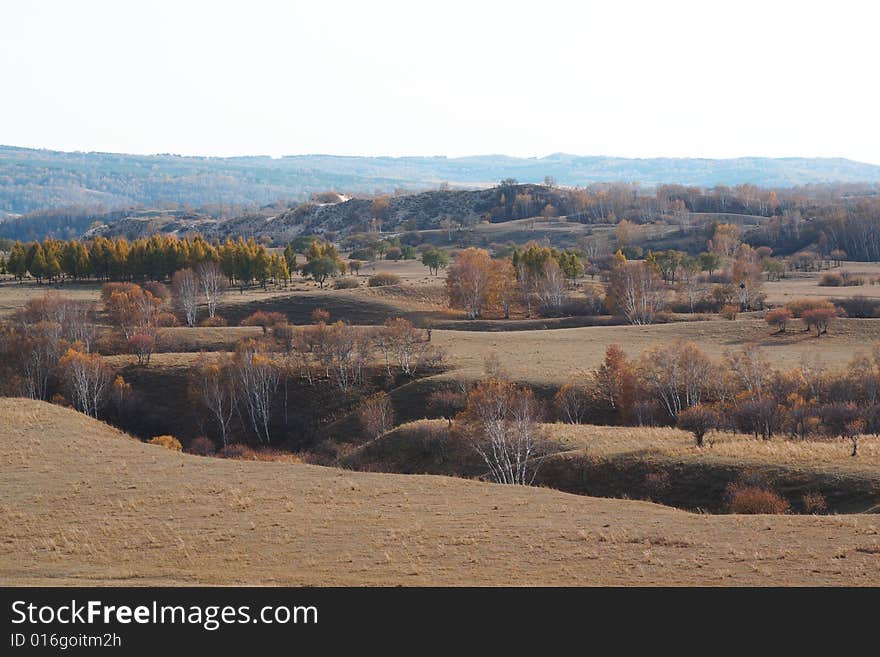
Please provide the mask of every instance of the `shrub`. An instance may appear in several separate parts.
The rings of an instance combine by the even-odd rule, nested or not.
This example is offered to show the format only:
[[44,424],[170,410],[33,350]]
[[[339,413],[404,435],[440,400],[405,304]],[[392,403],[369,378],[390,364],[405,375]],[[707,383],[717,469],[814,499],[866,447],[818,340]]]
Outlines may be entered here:
[[359,287],[359,283],[357,279],[349,277],[344,278],[336,278],[333,285],[334,289],[350,289]]
[[224,458],[248,460],[256,460],[256,455],[253,449],[241,443],[232,443],[222,449],[217,453]]
[[281,324],[287,323],[287,318],[283,313],[275,312],[258,311],[241,321],[241,326],[260,326],[265,336],[268,332],[268,328]]
[[145,283],[141,286],[143,290],[150,293],[155,297],[164,303],[170,299],[171,295],[167,286],[160,282],[150,281]]
[[426,396],[426,406],[434,414],[447,418],[452,418],[459,412],[465,408],[467,401],[467,396],[466,392],[459,390],[446,389],[433,391]]
[[790,301],[783,306],[789,310],[794,318],[802,318],[804,311],[826,308],[834,309],[834,305],[825,300],[821,299],[802,298]]
[[677,424],[679,428],[690,432],[694,435],[697,446],[702,448],[705,434],[717,427],[720,421],[718,413],[712,406],[704,404],[699,404],[682,410],[677,417]]
[[161,435],[153,438],[148,441],[149,444],[161,446],[174,451],[182,452],[182,446],[180,442],[176,437],[169,435]]
[[385,254],[385,259],[395,261],[400,260],[403,256],[403,250],[399,247],[390,247]]
[[880,301],[868,298],[862,295],[854,295],[853,297],[845,298],[836,298],[832,300],[832,303],[842,309],[848,317],[855,318],[875,318],[880,316]]
[[651,500],[658,500],[668,493],[671,486],[670,475],[665,471],[649,472],[645,477],[644,486],[647,497]]
[[736,319],[738,315],[739,311],[739,307],[734,304],[727,304],[722,306],[720,312],[719,310],[719,315],[723,318],[731,321]]
[[199,436],[192,440],[188,446],[186,451],[191,454],[203,456],[211,456],[215,454],[216,448],[212,440],[204,436]]
[[792,317],[792,312],[786,308],[778,308],[767,312],[764,318],[766,323],[771,326],[776,327],[779,333],[784,333],[788,322]]
[[761,486],[741,483],[730,483],[727,488],[728,509],[730,513],[739,514],[784,514],[789,512],[791,506],[785,499],[770,489]]
[[827,509],[827,503],[825,497],[818,491],[804,493],[802,497],[804,512],[808,514],[817,514],[825,512]]
[[160,312],[156,317],[156,322],[157,326],[162,327],[175,327],[180,325],[180,324],[177,318],[173,313],[165,312]]
[[840,273],[834,272],[826,272],[821,276],[818,284],[819,286],[834,287],[839,287],[844,285],[844,280]]
[[214,318],[209,317],[201,321],[199,325],[202,327],[222,327],[228,325],[225,319],[219,316],[212,317]]
[[323,308],[315,308],[311,314],[311,318],[314,324],[325,324],[329,323],[331,315],[329,311]]
[[154,337],[148,334],[139,333],[134,335],[127,341],[127,345],[129,352],[137,355],[139,366],[148,365],[152,354],[155,350],[156,342]]
[[395,274],[387,272],[380,272],[368,278],[368,283],[369,287],[391,286],[400,284],[401,280],[399,276]]

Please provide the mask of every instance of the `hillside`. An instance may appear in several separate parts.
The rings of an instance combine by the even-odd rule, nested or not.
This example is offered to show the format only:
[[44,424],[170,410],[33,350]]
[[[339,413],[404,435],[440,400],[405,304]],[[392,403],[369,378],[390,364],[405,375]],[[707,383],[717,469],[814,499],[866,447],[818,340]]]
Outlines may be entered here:
[[586,498],[545,489],[506,487],[442,477],[371,474],[301,465],[223,460],[184,455],[138,442],[113,429],[67,409],[22,399],[0,399],[0,561],[0,580],[4,585],[187,584],[513,584],[880,585],[880,531],[874,516],[699,516],[643,502]]
[[102,206],[108,209],[174,203],[196,207],[213,204],[260,206],[281,199],[305,200],[311,192],[333,189],[349,192],[389,192],[401,187],[413,190],[435,188],[442,182],[463,187],[485,187],[507,177],[534,184],[551,175],[560,185],[586,185],[597,182],[638,181],[643,184],[674,183],[712,187],[717,184],[735,185],[743,183],[781,187],[824,182],[880,182],[880,167],[839,158],[748,158],[724,159],[666,158],[633,159],[556,154],[541,158],[518,158],[496,155],[455,158],[437,157],[349,157],[322,155],[300,155],[278,158],[263,156],[222,158],[169,155],[137,155],[102,153],[75,153],[0,146],[0,216],[62,206]]

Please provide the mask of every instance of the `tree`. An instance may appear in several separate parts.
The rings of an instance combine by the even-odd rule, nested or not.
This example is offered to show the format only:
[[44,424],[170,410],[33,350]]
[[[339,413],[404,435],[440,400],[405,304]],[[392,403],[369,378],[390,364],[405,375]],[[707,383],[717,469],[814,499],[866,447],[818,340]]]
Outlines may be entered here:
[[714,271],[720,268],[723,262],[722,258],[719,254],[712,252],[705,252],[698,255],[698,263],[701,271],[706,271],[709,275],[711,277]]
[[686,408],[697,405],[705,401],[716,378],[713,365],[706,355],[692,342],[679,341],[670,345],[653,347],[642,355],[640,370],[649,392],[653,393],[671,420],[675,420],[680,412]]
[[821,337],[822,334],[827,334],[830,325],[837,315],[836,309],[832,308],[823,307],[805,310],[801,315],[802,319],[806,326],[807,330],[815,328],[817,332],[817,337]]
[[402,318],[394,318],[385,321],[384,325],[375,333],[374,340],[376,345],[382,352],[385,358],[387,373],[391,376],[391,365],[394,361],[399,368],[400,372],[408,376],[414,376],[419,367],[425,364],[434,364],[440,359],[440,355],[430,344],[430,338],[427,331],[416,329],[409,320]]
[[252,314],[241,321],[240,326],[257,326],[261,327],[264,336],[267,335],[269,328],[287,323],[287,318],[283,313],[277,312],[257,311]]
[[280,378],[279,369],[264,351],[263,346],[255,340],[245,339],[237,345],[233,359],[233,369],[238,391],[237,397],[243,402],[251,426],[261,442],[269,443],[272,439],[270,430],[273,400]]
[[705,434],[718,426],[719,418],[718,414],[712,406],[707,404],[700,404],[684,409],[678,414],[677,421],[677,426],[680,428],[690,432],[694,435],[697,447],[703,447]]
[[489,303],[491,290],[492,276],[492,260],[487,250],[470,247],[459,254],[455,261],[449,268],[446,279],[447,291],[451,307],[465,309],[468,320],[481,317],[484,309]]
[[787,323],[792,319],[792,315],[791,311],[785,308],[777,308],[766,313],[764,319],[767,324],[777,329],[777,333],[783,333],[786,331]]
[[614,344],[607,346],[603,362],[593,374],[593,388],[596,399],[605,409],[609,413],[621,420],[626,420],[635,401],[636,387],[636,373],[632,364],[628,361],[625,353],[619,345]]
[[127,344],[130,352],[137,355],[139,366],[148,365],[152,354],[155,348],[155,338],[150,334],[137,333],[127,340]]
[[217,306],[222,298],[226,291],[226,280],[220,267],[214,261],[206,261],[199,264],[196,269],[200,286],[206,302],[209,318],[213,319],[216,315]]
[[385,392],[378,392],[366,398],[359,407],[358,414],[363,429],[371,439],[376,439],[391,429],[394,423],[394,410],[389,395]]
[[309,261],[301,268],[304,275],[310,276],[323,288],[326,281],[329,277],[336,276],[340,271],[339,261],[328,257],[320,257]]
[[192,269],[183,269],[174,273],[172,281],[172,293],[176,304],[182,313],[188,326],[192,327],[196,324],[200,291],[200,282],[197,276]]
[[506,381],[491,379],[481,382],[470,392],[466,408],[456,418],[456,424],[486,464],[492,479],[497,483],[526,485],[532,482],[536,474],[535,460],[539,458],[542,446],[538,432],[539,406],[532,392]]
[[59,364],[64,373],[70,395],[71,401],[78,410],[92,417],[97,417],[98,413],[104,402],[114,378],[114,372],[103,360],[99,354],[86,354],[69,348]]
[[562,386],[554,396],[554,405],[557,411],[557,416],[565,422],[572,424],[579,424],[583,421],[588,405],[588,399],[582,386],[572,383],[567,383]]
[[237,401],[236,388],[231,365],[227,356],[223,355],[217,361],[209,361],[206,356],[202,354],[191,371],[188,391],[191,398],[207,410],[220,432],[221,440],[224,447],[228,445],[230,437],[230,429]]
[[536,281],[536,294],[539,305],[543,314],[552,316],[559,315],[568,297],[565,274],[555,260],[551,259],[545,264],[543,275]]
[[605,302],[609,311],[621,314],[632,324],[640,325],[653,323],[656,315],[665,307],[666,289],[655,269],[644,262],[629,263],[625,257],[618,251],[609,274],[609,284]]
[[446,268],[449,263],[449,257],[448,252],[444,249],[430,248],[423,252],[421,260],[422,264],[429,268],[429,272],[434,276],[438,275],[440,269]]

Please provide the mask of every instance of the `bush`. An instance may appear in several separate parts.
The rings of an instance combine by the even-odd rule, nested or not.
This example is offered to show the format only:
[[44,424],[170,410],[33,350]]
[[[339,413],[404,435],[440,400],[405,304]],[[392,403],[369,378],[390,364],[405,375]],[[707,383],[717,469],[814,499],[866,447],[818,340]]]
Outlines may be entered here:
[[335,289],[350,289],[359,287],[359,283],[357,279],[349,277],[335,279],[333,286]]
[[215,454],[216,448],[212,440],[204,436],[199,436],[192,440],[188,446],[186,451],[191,454],[203,456],[211,456]]
[[791,506],[785,499],[770,489],[761,486],[739,483],[730,483],[727,488],[728,509],[730,513],[739,514],[784,514],[789,512]]
[[791,311],[786,308],[779,308],[766,312],[764,319],[767,324],[776,328],[779,333],[785,332],[788,321],[793,317]]
[[180,324],[176,316],[172,313],[164,312],[160,312],[156,317],[156,322],[159,327],[175,327],[180,325]]
[[248,460],[256,460],[256,455],[253,449],[252,449],[246,445],[238,443],[235,443],[228,445],[219,451],[218,454],[224,458]]
[[401,280],[399,276],[395,274],[386,272],[380,272],[368,278],[368,283],[369,287],[391,286],[400,284]]
[[855,275],[850,272],[838,272],[840,273],[827,272],[820,277],[819,286],[842,287],[859,286],[864,285],[866,281],[863,277]]
[[845,298],[836,298],[832,300],[833,304],[843,309],[847,317],[854,318],[875,318],[880,317],[880,301],[874,299],[870,299],[862,295],[854,295],[853,297]]
[[170,291],[167,286],[160,282],[150,281],[145,283],[141,286],[143,290],[150,293],[155,297],[164,303],[168,301],[171,297]]
[[644,482],[644,486],[647,497],[651,500],[656,501],[663,498],[668,492],[671,487],[670,475],[664,471],[649,472],[645,477]]
[[821,276],[818,284],[819,286],[834,287],[840,287],[844,285],[844,280],[840,273],[832,272],[827,272]]
[[176,437],[169,435],[161,435],[153,438],[148,441],[149,444],[161,446],[174,451],[182,452],[182,446],[180,442]]
[[201,321],[199,325],[202,327],[222,327],[228,325],[225,319],[219,316],[216,316],[212,318],[207,318]]
[[790,301],[783,306],[789,310],[794,318],[801,318],[804,312],[819,309],[834,309],[834,305],[825,300],[821,299],[802,298]]
[[804,493],[802,497],[802,501],[805,513],[810,514],[817,514],[825,512],[827,509],[827,503],[825,497],[818,491]]
[[723,318],[731,321],[736,319],[738,315],[739,311],[739,307],[734,304],[727,304],[722,306],[718,314]]

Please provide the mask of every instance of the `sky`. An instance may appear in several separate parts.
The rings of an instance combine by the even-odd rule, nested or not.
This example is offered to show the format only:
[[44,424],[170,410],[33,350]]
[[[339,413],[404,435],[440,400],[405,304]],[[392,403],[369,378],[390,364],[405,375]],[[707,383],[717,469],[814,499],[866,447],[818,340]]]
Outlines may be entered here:
[[880,164],[878,41],[880,3],[863,0],[826,2],[771,0],[706,1],[465,1],[419,2],[311,0],[263,1],[1,0],[0,5],[0,144],[67,150],[204,155],[280,155],[318,153],[346,155],[446,155],[503,154],[533,158],[557,152],[632,157],[828,156]]

